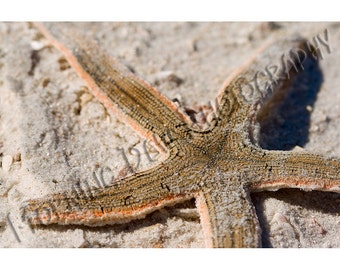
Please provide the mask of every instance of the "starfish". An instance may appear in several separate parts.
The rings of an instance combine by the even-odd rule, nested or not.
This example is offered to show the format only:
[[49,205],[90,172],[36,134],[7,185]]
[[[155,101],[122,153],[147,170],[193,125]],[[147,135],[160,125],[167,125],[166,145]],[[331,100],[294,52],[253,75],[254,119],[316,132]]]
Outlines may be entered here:
[[[306,44],[305,40],[301,38],[286,39],[279,42],[269,41],[257,51],[252,59],[226,80],[219,93],[216,111],[210,118],[208,127],[204,129],[197,127],[188,116],[155,89],[109,56],[96,44],[57,24],[47,23],[36,25],[53,45],[61,51],[74,69],[84,80],[93,93],[105,106],[125,119],[143,136],[160,144],[160,149],[164,150],[165,160],[151,169],[135,173],[102,188],[94,188],[78,191],[71,191],[25,202],[22,206],[22,217],[32,225],[49,224],[79,224],[89,226],[100,226],[108,224],[123,223],[142,218],[160,208],[195,198],[207,247],[261,247],[261,230],[249,193],[284,188],[296,188],[306,190],[319,190],[327,192],[340,192],[340,159],[327,157],[303,151],[277,151],[262,149],[257,142],[258,119],[271,108],[270,101],[285,94],[284,90],[298,72],[303,72],[304,64],[315,57],[315,50]],[[268,73],[260,70],[276,60],[280,65],[271,66],[274,72]],[[283,61],[283,52],[288,52],[288,61]]]

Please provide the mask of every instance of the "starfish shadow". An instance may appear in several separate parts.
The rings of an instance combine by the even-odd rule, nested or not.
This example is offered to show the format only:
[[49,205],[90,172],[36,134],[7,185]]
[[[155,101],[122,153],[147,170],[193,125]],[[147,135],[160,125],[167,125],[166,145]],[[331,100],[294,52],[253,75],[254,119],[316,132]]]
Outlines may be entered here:
[[[263,149],[272,150],[291,150],[296,146],[303,147],[308,141],[308,135],[310,124],[310,115],[323,81],[323,74],[316,59],[309,57],[304,64],[304,69],[299,71],[292,79],[288,85],[286,84],[278,93],[278,95],[273,97],[260,113],[258,120],[260,125],[259,140],[259,144]],[[339,207],[333,206],[329,208],[328,200],[334,202],[334,199],[340,199],[340,194],[332,193],[327,194],[318,191],[306,192],[298,190],[284,189],[275,192],[262,192],[252,194],[252,199],[254,203],[262,230],[262,247],[272,247],[270,240],[270,226],[268,218],[264,213],[265,208],[264,203],[266,199],[273,198],[293,205],[297,205],[304,208],[330,214],[339,213]]]
[[323,75],[317,61],[313,57],[308,57],[303,64],[304,69],[299,71],[292,77],[291,81],[285,84],[260,112],[258,120],[260,125],[259,144],[263,149],[274,150],[290,150],[297,146],[303,147],[308,141],[308,133],[310,125],[310,112],[316,100],[318,92],[321,86],[323,79]]

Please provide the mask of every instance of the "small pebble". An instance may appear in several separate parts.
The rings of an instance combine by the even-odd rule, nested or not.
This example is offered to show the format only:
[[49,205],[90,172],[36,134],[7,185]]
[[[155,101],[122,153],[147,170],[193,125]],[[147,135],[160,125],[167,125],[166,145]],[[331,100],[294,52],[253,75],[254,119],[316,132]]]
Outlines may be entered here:
[[93,99],[93,96],[92,95],[88,93],[83,93],[85,94],[82,94],[80,98],[81,100],[81,106],[83,106],[87,104],[87,103]]
[[304,152],[305,150],[305,149],[297,145],[291,150],[294,152]]
[[12,156],[8,155],[7,155],[3,157],[2,162],[2,167],[4,171],[9,171],[12,164],[13,160]]
[[30,45],[31,45],[32,49],[37,51],[42,49],[44,47],[44,43],[36,41],[32,41]]
[[153,76],[150,81],[156,85],[158,85],[165,82],[172,82],[176,84],[178,86],[183,83],[183,79],[182,79],[176,75],[173,71],[162,71],[153,75]]
[[21,153],[17,153],[17,155],[16,153],[13,159],[14,162],[20,162],[21,160]]
[[6,224],[6,217],[4,213],[0,213],[0,228],[5,226]]
[[313,110],[312,106],[308,105],[307,104],[306,109],[308,112],[312,112]]

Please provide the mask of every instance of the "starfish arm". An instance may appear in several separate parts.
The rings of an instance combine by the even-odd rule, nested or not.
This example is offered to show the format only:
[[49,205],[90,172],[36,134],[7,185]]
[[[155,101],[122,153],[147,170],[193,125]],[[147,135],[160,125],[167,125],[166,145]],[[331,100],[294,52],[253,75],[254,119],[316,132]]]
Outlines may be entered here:
[[136,76],[124,66],[107,54],[94,43],[87,40],[83,37],[69,29],[68,25],[60,25],[57,23],[37,23],[36,25],[39,29],[50,41],[53,45],[61,51],[74,69],[84,80],[97,98],[109,109],[127,119],[131,126],[148,138],[155,139],[153,135],[157,134],[164,144],[167,145],[177,138],[178,133],[182,133],[188,129],[188,118],[179,112],[174,104],[155,89],[147,83]]
[[261,162],[251,166],[253,171],[256,171],[255,167],[262,167],[260,171],[267,171],[264,175],[252,177],[250,185],[251,191],[272,190],[276,190],[282,188],[298,188],[306,190],[316,190],[337,192],[340,193],[340,159],[332,158],[327,158],[316,154],[304,153],[298,153],[290,151],[263,151],[263,157]]
[[237,129],[242,124],[245,132],[248,133],[248,129],[256,123],[258,114],[267,102],[273,97],[282,94],[287,86],[292,81],[292,77],[303,70],[306,60],[311,58],[312,54],[311,50],[306,44],[306,40],[299,38],[289,38],[274,43],[271,39],[258,49],[250,60],[236,71],[226,80],[219,93],[218,98],[220,100],[217,114],[218,124],[222,128],[233,122]]
[[219,181],[214,181],[214,188],[205,188],[197,195],[196,200],[199,213],[201,218],[201,222],[205,236],[207,247],[235,248],[244,247],[257,247],[261,246],[260,229],[254,208],[252,205],[249,194],[246,189],[239,185],[240,180],[235,177],[227,177],[224,185],[217,188]]
[[168,205],[172,205],[179,202],[193,198],[193,195],[182,191],[181,182],[177,179],[181,177],[182,168],[185,171],[184,165],[178,164],[174,167],[173,162],[167,163],[163,163],[150,170],[144,171],[123,179],[103,188],[97,189],[85,189],[77,188],[68,192],[52,195],[45,198],[35,200],[31,200],[24,203],[21,209],[23,219],[29,223],[34,225],[43,224],[58,224],[62,225],[73,224],[79,224],[89,226],[100,226],[108,224],[124,223],[134,219],[143,218],[149,213]]

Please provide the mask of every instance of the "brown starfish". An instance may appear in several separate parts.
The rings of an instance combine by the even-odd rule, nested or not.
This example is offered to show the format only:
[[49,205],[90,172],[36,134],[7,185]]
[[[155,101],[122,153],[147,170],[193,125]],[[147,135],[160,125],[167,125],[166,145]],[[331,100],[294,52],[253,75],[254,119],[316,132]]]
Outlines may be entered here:
[[[285,94],[284,90],[297,72],[302,72],[304,62],[315,56],[315,52],[303,39],[297,38],[284,40],[273,45],[269,42],[261,48],[250,62],[228,79],[222,88],[218,97],[218,108],[207,129],[194,128],[189,118],[178,110],[176,106],[145,82],[138,78],[92,43],[56,24],[38,24],[39,29],[65,56],[71,65],[85,81],[94,94],[101,100],[106,107],[118,113],[147,138],[159,140],[166,151],[167,159],[152,169],[136,173],[103,188],[84,190],[80,193],[72,192],[52,195],[44,199],[31,200],[25,203],[22,208],[23,217],[31,224],[79,224],[91,226],[128,222],[133,219],[142,218],[147,214],[168,205],[195,198],[205,236],[206,245],[210,247],[257,247],[261,245],[259,224],[250,197],[250,193],[265,190],[276,190],[282,188],[297,188],[307,190],[319,190],[331,192],[340,192],[340,160],[310,153],[291,151],[271,151],[262,149],[258,146],[256,132],[258,118],[270,109],[269,100],[280,98]],[[281,64],[272,66],[273,72],[260,71],[274,61]]]

